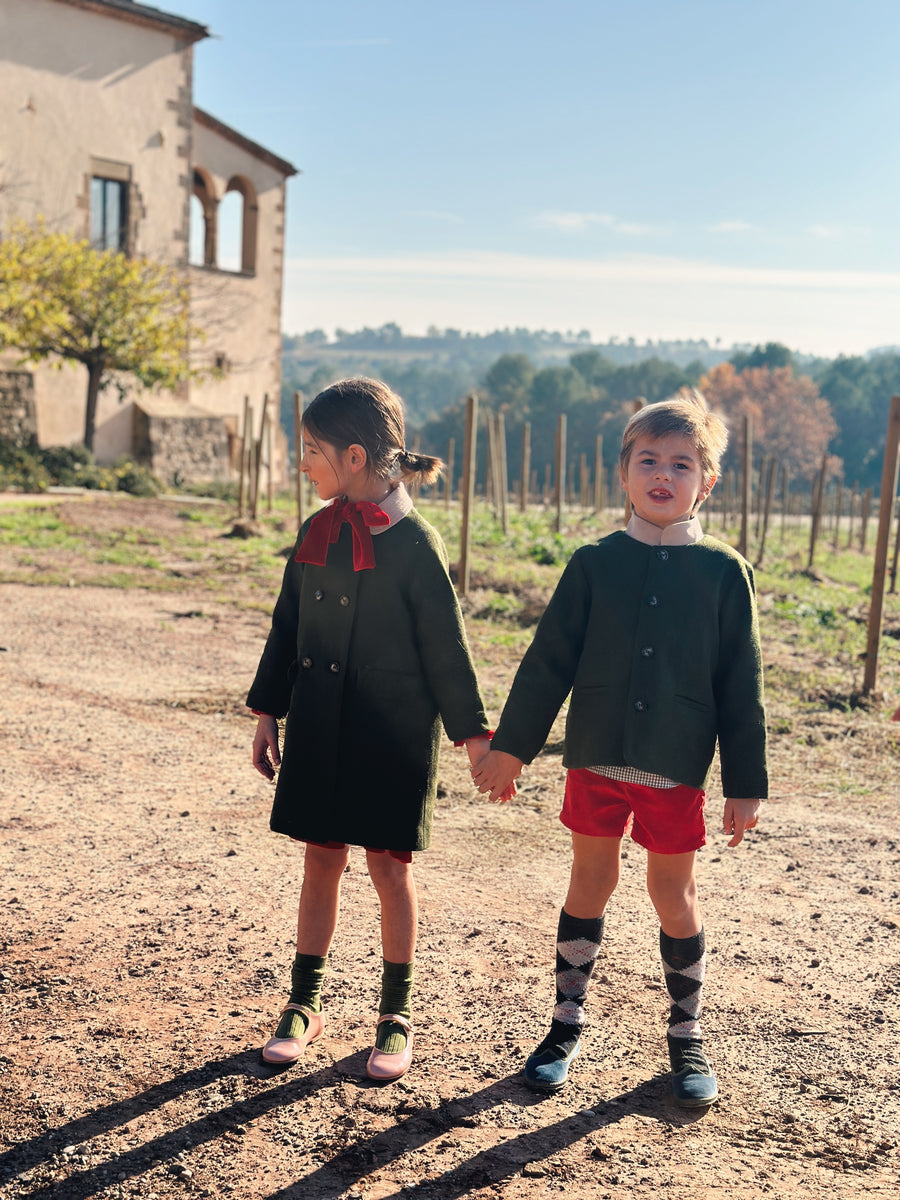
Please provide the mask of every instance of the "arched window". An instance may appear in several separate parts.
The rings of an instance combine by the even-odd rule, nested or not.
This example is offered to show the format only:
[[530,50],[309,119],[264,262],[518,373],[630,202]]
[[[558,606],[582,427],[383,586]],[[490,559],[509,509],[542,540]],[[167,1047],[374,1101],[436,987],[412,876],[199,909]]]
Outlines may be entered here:
[[[243,176],[233,176],[228,182],[223,200],[223,207],[226,202],[233,203],[235,216],[229,220],[234,221],[236,258],[235,264],[220,262],[220,266],[226,269],[237,270],[247,273],[253,273],[256,269],[258,208],[256,192],[252,184]],[[222,222],[223,232],[225,228],[223,215]]]
[[189,260],[192,264],[211,266],[215,266],[217,257],[217,210],[218,206],[212,181],[208,174],[200,168],[195,168],[193,174],[193,191],[191,205],[191,214]]

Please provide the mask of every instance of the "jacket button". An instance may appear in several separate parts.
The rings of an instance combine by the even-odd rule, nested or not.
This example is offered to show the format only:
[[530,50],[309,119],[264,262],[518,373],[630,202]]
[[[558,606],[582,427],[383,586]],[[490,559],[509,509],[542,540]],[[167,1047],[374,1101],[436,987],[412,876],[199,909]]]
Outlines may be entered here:
[[302,668],[308,669],[312,667],[313,663],[311,657],[303,657],[301,661]]
[[650,646],[643,646],[640,652],[642,656],[646,658],[650,658],[654,656],[655,652],[654,647]]
[[649,706],[645,701],[639,699],[635,701],[633,706],[636,712],[643,712],[647,710]]
[[654,594],[647,597],[647,601],[648,606],[653,607],[658,606],[659,602],[658,598]]
[[317,589],[314,593],[314,597],[316,601],[322,601],[324,594],[321,589]]
[[341,606],[345,607],[349,606],[350,602],[350,598],[346,595],[341,595],[339,602]]
[[337,674],[339,673],[341,668],[339,662],[332,662],[329,669],[332,673]]
[[665,549],[659,549],[657,552],[657,557],[662,561],[667,561],[669,557],[669,552]]

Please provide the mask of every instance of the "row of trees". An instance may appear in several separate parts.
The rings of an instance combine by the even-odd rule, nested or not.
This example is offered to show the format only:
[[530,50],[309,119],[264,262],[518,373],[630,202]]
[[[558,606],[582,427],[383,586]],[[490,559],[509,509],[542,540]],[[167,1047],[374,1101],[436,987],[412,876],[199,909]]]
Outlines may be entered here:
[[[725,415],[734,431],[739,431],[743,415],[752,416],[756,453],[760,459],[776,456],[795,477],[809,475],[818,469],[837,427],[828,404],[809,377],[795,376],[789,367],[748,367],[738,372],[730,362],[720,364],[696,379],[672,365],[657,360],[616,368],[595,351],[573,354],[567,367],[536,368],[524,355],[501,356],[486,374],[480,394],[484,407],[503,413],[507,431],[514,445],[526,421],[531,425],[532,466],[541,475],[552,461],[556,426],[560,412],[567,416],[567,442],[572,459],[584,453],[593,461],[595,438],[602,435],[604,465],[614,471],[622,432],[638,396],[650,403],[662,400],[684,386],[699,385],[711,407]],[[451,437],[459,446],[463,434],[464,402],[459,402],[426,424],[421,432],[422,445],[432,452],[443,453]],[[733,436],[723,467],[735,467],[740,449],[739,437]]]
[[[504,329],[491,335],[450,336],[458,331],[430,331],[431,337],[411,338],[393,325],[329,341],[322,330],[285,341],[282,422],[291,432],[293,391],[300,389],[310,396],[343,374],[373,374],[386,380],[405,400],[409,423],[430,451],[445,453],[449,437],[462,438],[464,395],[477,389],[484,407],[503,412],[513,437],[526,419],[532,423],[534,449],[548,460],[557,415],[568,414],[570,448],[592,457],[595,435],[603,435],[607,465],[612,463],[622,427],[637,396],[654,403],[685,385],[702,387],[710,403],[735,420],[747,411],[754,419],[757,460],[773,455],[786,459],[798,475],[817,470],[827,449],[849,484],[878,488],[889,399],[900,392],[900,353],[895,348],[857,357],[819,358],[800,356],[779,343],[725,350],[702,341],[639,345],[633,341],[586,346],[579,335],[554,341],[546,333]],[[513,347],[485,362],[484,349],[504,345]]]

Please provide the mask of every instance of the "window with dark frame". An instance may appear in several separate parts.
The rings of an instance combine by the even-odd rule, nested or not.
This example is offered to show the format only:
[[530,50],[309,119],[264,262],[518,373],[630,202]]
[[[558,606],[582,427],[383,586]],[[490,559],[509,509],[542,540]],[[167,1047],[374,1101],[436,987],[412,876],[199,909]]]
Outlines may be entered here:
[[90,207],[90,239],[93,246],[101,250],[111,249],[128,252],[128,184],[120,180],[95,176],[91,180]]

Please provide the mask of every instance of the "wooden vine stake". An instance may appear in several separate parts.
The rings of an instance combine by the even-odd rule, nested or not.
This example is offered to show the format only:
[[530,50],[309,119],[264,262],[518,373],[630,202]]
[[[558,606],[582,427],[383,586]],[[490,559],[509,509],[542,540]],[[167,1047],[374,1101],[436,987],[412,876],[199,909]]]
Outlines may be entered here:
[[240,447],[238,509],[237,516],[239,520],[243,518],[246,495],[245,485],[247,458],[247,448],[250,444],[252,423],[252,413],[249,396],[245,395],[243,411],[243,430]]
[[752,460],[752,420],[749,414],[744,414],[743,421],[742,472],[741,517],[738,551],[746,559],[748,552],[748,530],[750,507]]
[[466,414],[463,471],[461,486],[462,507],[460,553],[457,586],[460,595],[466,595],[469,587],[470,569],[469,555],[471,530],[470,526],[474,497],[477,439],[478,400],[476,393],[471,393],[466,399]]
[[527,510],[529,493],[529,484],[531,472],[531,423],[526,421],[523,425],[521,463],[521,483],[519,499],[519,507],[522,514]]
[[898,472],[898,447],[900,443],[900,395],[894,395],[891,401],[888,423],[881,486],[879,516],[871,594],[863,690],[864,695],[874,691],[877,673],[877,664],[881,632],[888,547]]
[[562,519],[566,487],[566,448],[567,418],[565,413],[559,413],[556,434],[555,456],[556,461],[555,496],[555,532],[559,533],[562,528]]
[[810,540],[807,569],[812,570],[816,546],[823,512],[828,461],[827,451],[823,456],[821,467],[813,485],[812,494]]

